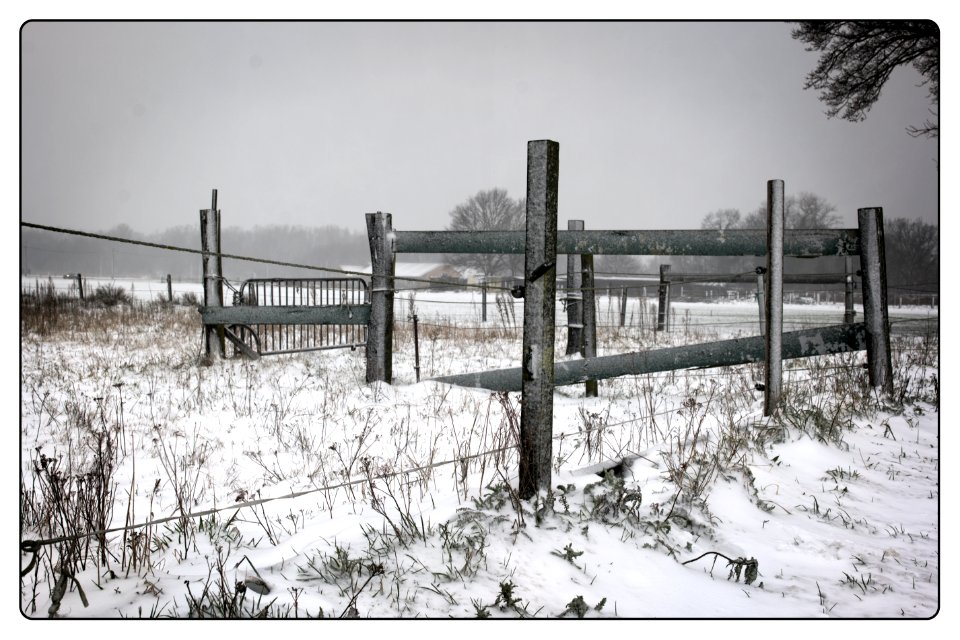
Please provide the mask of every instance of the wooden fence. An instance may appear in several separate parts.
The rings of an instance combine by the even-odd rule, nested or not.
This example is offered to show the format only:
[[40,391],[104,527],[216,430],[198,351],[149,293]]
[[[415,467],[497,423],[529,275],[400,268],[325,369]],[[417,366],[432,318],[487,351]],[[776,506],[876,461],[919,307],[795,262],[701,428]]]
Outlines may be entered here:
[[[636,231],[593,231],[571,223],[566,231],[557,231],[559,144],[541,139],[527,144],[526,230],[522,231],[396,231],[391,214],[380,212],[365,214],[371,256],[370,303],[349,307],[223,307],[216,191],[212,209],[201,211],[204,258],[204,305],[202,312],[208,353],[223,353],[225,338],[242,343],[225,325],[248,322],[367,324],[366,382],[392,382],[395,257],[402,253],[492,253],[525,255],[524,282],[519,292],[525,299],[523,341],[520,368],[438,378],[442,382],[493,389],[522,391],[519,494],[525,499],[550,486],[554,385],[596,381],[621,375],[695,367],[722,366],[765,361],[764,414],[771,415],[781,395],[783,359],[867,349],[870,385],[892,394],[882,208],[859,209],[857,229],[784,230],[784,181],[771,179],[767,184],[767,229],[759,230]],[[604,357],[595,356],[595,341],[593,255],[765,256],[764,301],[764,336]],[[783,333],[783,257],[855,256],[860,255],[865,322]],[[583,349],[584,359],[554,365],[555,305],[558,253],[580,262],[579,309],[584,321],[568,315],[568,330],[582,329],[581,337],[571,341]],[[568,282],[568,297],[577,292],[576,276]]]
[[[371,306],[367,353],[367,381],[392,381],[392,304],[395,255],[402,253],[525,253],[523,296],[525,300],[523,347],[520,368],[437,378],[448,383],[522,392],[521,429],[520,495],[525,498],[550,487],[553,385],[570,384],[647,371],[765,362],[765,415],[776,409],[782,386],[782,359],[867,349],[870,384],[891,394],[892,387],[881,208],[859,209],[857,229],[784,230],[784,181],[768,180],[766,230],[628,231],[587,231],[572,223],[566,231],[557,231],[557,193],[559,170],[559,144],[550,140],[528,142],[526,231],[442,232],[394,230],[390,213],[367,214],[372,266]],[[584,329],[582,345],[589,345],[590,307],[595,294],[591,280],[594,254],[642,255],[765,256],[764,315],[766,330],[763,337],[598,358],[591,352],[581,361],[554,365],[556,255],[580,258],[582,323],[568,315],[568,330]],[[852,256],[861,256],[865,321],[783,334],[783,257]]]

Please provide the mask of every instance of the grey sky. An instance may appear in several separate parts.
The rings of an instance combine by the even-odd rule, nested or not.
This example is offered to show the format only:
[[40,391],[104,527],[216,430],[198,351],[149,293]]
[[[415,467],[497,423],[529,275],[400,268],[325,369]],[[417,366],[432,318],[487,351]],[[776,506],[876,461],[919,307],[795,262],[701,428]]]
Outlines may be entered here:
[[218,188],[224,226],[250,227],[260,224],[340,225],[360,231],[365,211],[391,211],[397,229],[443,229],[452,208],[481,189],[503,187],[515,198],[524,195],[527,140],[549,138],[560,142],[560,220],[583,218],[588,228],[663,229],[698,228],[705,214],[723,208],[755,209],[764,199],[767,179],[785,179],[787,194],[810,190],[836,205],[845,225],[854,226],[857,207],[883,206],[886,216],[938,221],[938,140],[912,139],[904,130],[929,118],[927,92],[913,68],[897,71],[863,124],[827,119],[816,92],[801,89],[817,58],[790,37],[791,25],[773,22],[599,23],[57,23],[31,22],[22,29],[22,220],[100,231],[123,222],[142,232],[198,222],[198,210],[209,206],[210,188]]

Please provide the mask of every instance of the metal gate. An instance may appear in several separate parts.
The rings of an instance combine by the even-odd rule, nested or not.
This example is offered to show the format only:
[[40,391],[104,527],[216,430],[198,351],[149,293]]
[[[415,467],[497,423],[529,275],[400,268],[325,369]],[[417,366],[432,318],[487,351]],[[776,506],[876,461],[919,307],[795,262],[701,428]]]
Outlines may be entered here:
[[[234,305],[238,307],[355,307],[359,305],[369,304],[369,292],[367,282],[360,278],[274,278],[270,279],[252,279],[244,281],[234,297]],[[248,347],[261,356],[342,348],[354,348],[366,345],[367,333],[366,324],[278,324],[258,323],[254,324],[231,324],[230,329]],[[235,355],[239,355],[240,348],[235,346]]]

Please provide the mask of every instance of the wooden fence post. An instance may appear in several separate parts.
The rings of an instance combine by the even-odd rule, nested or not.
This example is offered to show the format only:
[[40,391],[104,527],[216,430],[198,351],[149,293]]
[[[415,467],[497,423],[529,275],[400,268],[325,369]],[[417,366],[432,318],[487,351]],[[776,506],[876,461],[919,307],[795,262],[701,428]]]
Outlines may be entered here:
[[620,314],[619,325],[621,328],[625,326],[626,322],[627,309],[628,301],[628,289],[625,285],[621,291],[620,310]]
[[763,267],[757,267],[757,295],[759,314],[759,335],[764,336],[765,334],[765,314],[764,279],[763,273],[767,270]]
[[844,321],[845,324],[851,324],[855,321],[854,298],[854,274],[853,259],[849,256],[845,258],[845,291],[844,300],[845,304]]
[[[581,255],[572,253],[567,255],[566,287],[567,335],[566,355],[576,354],[581,352],[583,341],[583,290],[581,268]],[[568,220],[568,230],[584,230],[584,220]]]
[[487,298],[488,288],[487,277],[483,276],[481,284],[481,298],[482,316],[481,321],[485,323],[487,322]]
[[167,274],[166,278],[168,297],[168,302],[173,304],[173,300],[172,279],[171,274]]
[[378,212],[365,214],[371,258],[371,271],[370,294],[371,306],[366,349],[366,381],[370,383],[375,381],[392,382],[392,360],[394,283],[395,267],[392,232],[392,215]]
[[519,472],[519,496],[523,499],[530,499],[540,490],[549,490],[551,486],[552,435],[553,415],[557,216],[559,146],[557,142],[546,140],[528,141],[527,158],[525,284]]
[[[223,286],[220,230],[220,213],[217,207],[217,192],[215,188],[212,192],[212,209],[200,210],[201,228],[201,241],[204,299],[204,307],[223,307]],[[226,357],[224,329],[222,325],[205,325],[205,352],[208,357],[213,359]]]
[[780,399],[782,389],[783,265],[785,212],[784,207],[784,182],[780,180],[769,180],[767,184],[767,244],[766,277],[764,281],[765,309],[765,350],[764,415],[769,416],[773,414]]
[[[596,317],[596,290],[594,272],[594,255],[585,253],[581,258],[582,272],[583,310],[583,344],[581,352],[584,358],[591,358],[596,357],[597,336]],[[586,380],[585,385],[585,397],[598,397],[598,380]]]
[[82,274],[78,273],[76,277],[77,283],[78,288],[79,298],[82,302],[84,299],[84,291],[83,287]]
[[656,327],[656,331],[665,331],[669,322],[669,314],[668,310],[669,302],[669,282],[667,278],[669,274],[670,268],[670,264],[660,264],[660,271],[659,297],[658,310],[658,314]]
[[858,208],[858,225],[860,230],[861,250],[860,256],[862,277],[864,321],[866,327],[869,381],[872,387],[881,389],[883,393],[889,396],[893,394],[893,381],[890,346],[884,235],[882,208]]
[[415,365],[414,367],[415,371],[415,379],[418,384],[420,381],[420,364],[419,345],[418,322],[418,314],[412,314],[414,343]]

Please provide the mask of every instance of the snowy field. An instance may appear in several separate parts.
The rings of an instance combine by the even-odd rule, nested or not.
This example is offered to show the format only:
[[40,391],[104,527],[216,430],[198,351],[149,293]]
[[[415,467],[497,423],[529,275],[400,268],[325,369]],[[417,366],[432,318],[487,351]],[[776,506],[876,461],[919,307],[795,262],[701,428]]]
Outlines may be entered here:
[[[143,302],[169,299],[166,278],[94,277],[83,276],[85,296],[90,296],[100,287],[121,287],[134,299]],[[56,275],[21,275],[21,291],[26,292],[36,291],[38,287],[52,286],[54,290],[61,294],[75,297],[79,296],[76,275],[60,274]],[[175,299],[186,293],[192,293],[202,298],[203,288],[199,281],[187,281],[173,280],[170,285]]]
[[[364,384],[364,351],[339,350],[197,365],[201,342],[198,313],[187,306],[67,310],[40,330],[21,316],[21,540],[53,541],[20,553],[20,611],[27,617],[103,618],[172,617],[549,618],[928,619],[940,608],[939,334],[936,308],[893,308],[895,398],[879,398],[865,386],[864,353],[787,361],[781,416],[763,418],[762,368],[754,365],[627,377],[600,382],[600,398],[586,398],[581,385],[556,389],[552,447],[553,491],[532,502],[516,500],[519,396],[415,381],[411,316],[418,315],[422,378],[518,365],[523,311],[519,301],[490,295],[486,323],[480,322],[479,294],[423,292],[397,294],[394,385]],[[615,301],[598,299],[600,354],[758,334],[756,304],[674,303],[672,331],[654,333],[655,301],[630,299],[624,328]],[[786,330],[842,322],[843,306],[786,305]],[[134,281],[129,287],[141,301],[166,295],[166,282]],[[558,304],[557,354],[565,353],[565,314]],[[77,541],[75,533],[112,529]]]

